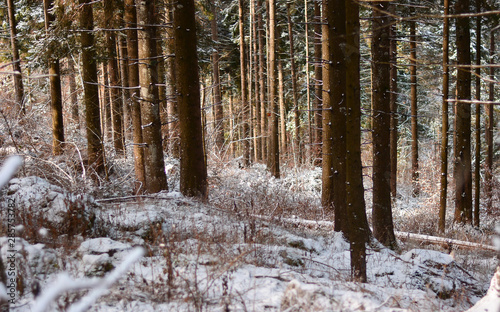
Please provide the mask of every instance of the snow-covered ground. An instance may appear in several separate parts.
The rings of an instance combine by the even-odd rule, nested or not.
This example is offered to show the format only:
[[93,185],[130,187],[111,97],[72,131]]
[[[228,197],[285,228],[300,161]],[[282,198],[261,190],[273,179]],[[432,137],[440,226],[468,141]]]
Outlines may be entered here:
[[[16,301],[11,306],[11,311],[84,311],[87,304],[91,311],[407,311],[464,311],[470,308],[486,294],[497,264],[495,252],[479,250],[449,253],[410,243],[400,242],[401,252],[393,252],[373,241],[368,250],[368,284],[350,282],[350,266],[349,245],[339,233],[334,233],[329,225],[330,215],[319,207],[321,170],[317,169],[285,170],[281,180],[272,179],[260,164],[248,169],[239,169],[236,162],[210,167],[210,201],[203,203],[183,197],[178,191],[177,181],[169,181],[173,191],[149,196],[94,199],[89,196],[77,196],[40,178],[29,177],[15,179],[5,188],[2,206],[14,198],[22,227],[17,223],[15,240],[17,284]],[[498,276],[477,311],[498,307]],[[4,263],[8,264],[10,249],[8,237],[1,237],[0,245]],[[166,168],[174,173],[177,163],[169,161]],[[2,215],[3,227],[8,228],[7,219]],[[0,296],[9,290],[0,288]],[[65,226],[69,221],[73,228]]]

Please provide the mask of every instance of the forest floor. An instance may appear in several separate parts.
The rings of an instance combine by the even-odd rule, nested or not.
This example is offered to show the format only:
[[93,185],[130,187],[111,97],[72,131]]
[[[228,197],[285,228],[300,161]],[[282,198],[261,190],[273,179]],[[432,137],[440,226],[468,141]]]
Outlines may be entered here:
[[[350,266],[349,245],[341,234],[332,232],[332,214],[320,208],[321,182],[321,168],[283,167],[283,177],[278,180],[271,177],[262,164],[245,169],[240,168],[238,161],[209,161],[210,199],[204,203],[183,197],[179,192],[179,165],[177,160],[166,158],[170,191],[148,196],[129,196],[131,185],[124,177],[134,176],[130,159],[114,162],[109,184],[106,188],[92,189],[93,197],[84,189],[70,189],[47,172],[43,178],[30,176],[35,170],[31,169],[12,180],[3,192],[0,214],[0,245],[4,263],[8,263],[10,254],[6,206],[12,202],[21,227],[16,224],[15,249],[16,294],[10,311],[84,311],[86,306],[91,306],[90,311],[378,311],[466,311],[485,295],[498,263],[497,252],[479,247],[465,249],[453,244],[434,244],[416,239],[399,239],[399,251],[390,251],[373,240],[367,252],[368,283],[350,283]],[[394,224],[397,231],[436,236],[438,208],[434,193],[424,191],[415,198],[403,186],[394,204]],[[445,237],[490,246],[495,232],[495,217],[482,213],[482,228],[451,224],[450,216]],[[370,181],[366,185],[367,217],[371,217]],[[36,160],[25,159],[27,169],[36,166]]]

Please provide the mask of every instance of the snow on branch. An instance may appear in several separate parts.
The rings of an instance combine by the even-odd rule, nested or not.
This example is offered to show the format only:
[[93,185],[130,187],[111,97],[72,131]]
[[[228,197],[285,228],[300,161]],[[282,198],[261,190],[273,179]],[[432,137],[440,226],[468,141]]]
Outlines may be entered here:
[[0,170],[0,189],[4,187],[15,174],[20,166],[22,166],[23,162],[23,158],[20,156],[10,156],[4,163]]
[[64,273],[60,274],[57,279],[48,285],[47,289],[36,302],[31,312],[43,312],[48,310],[51,303],[54,301],[65,292],[70,291],[74,291],[86,289],[93,289],[78,302],[73,305],[69,308],[68,312],[80,312],[88,310],[97,300],[101,296],[105,295],[109,288],[121,277],[128,271],[128,269],[144,255],[144,249],[139,247],[132,250],[125,260],[108,275],[100,279],[98,278],[72,279],[68,274]]

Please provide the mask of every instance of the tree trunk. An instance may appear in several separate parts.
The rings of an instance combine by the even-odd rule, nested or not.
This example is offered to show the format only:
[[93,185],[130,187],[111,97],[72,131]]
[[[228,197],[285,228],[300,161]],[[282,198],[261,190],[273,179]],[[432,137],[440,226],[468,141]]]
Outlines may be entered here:
[[127,41],[128,63],[129,76],[130,98],[131,113],[132,121],[133,150],[134,156],[134,168],[136,179],[134,190],[136,194],[141,193],[145,190],[144,146],[143,145],[141,114],[139,98],[140,96],[138,59],[137,22],[137,15],[136,11],[135,0],[125,0],[125,6],[124,19],[127,26],[126,35]]
[[[420,193],[419,186],[419,174],[418,151],[418,118],[417,95],[417,48],[416,41],[417,43],[416,30],[416,21],[412,20],[410,23],[410,58],[411,64],[410,68],[411,98],[411,129],[412,137],[411,144],[412,186],[412,195],[416,196]],[[414,11],[412,7],[412,16]]]
[[109,80],[108,63],[101,63],[102,67],[102,96],[101,98],[104,115],[103,126],[104,135],[104,139],[107,141],[112,138],[112,127],[111,104],[111,99],[109,89],[109,84],[110,84]]
[[[494,147],[493,139],[494,135],[494,114],[493,105],[489,105],[486,107],[487,117],[487,121],[485,133],[486,141],[486,150],[485,177],[486,211],[492,212],[493,206],[492,207],[493,199],[493,169]],[[489,101],[493,102],[495,99],[495,85],[494,81],[495,77],[495,69],[492,65],[489,69],[489,76],[490,80],[489,87]],[[491,30],[490,35],[489,63],[494,64],[495,53],[496,53],[494,32],[498,30],[498,25]]]
[[308,124],[309,146],[312,146],[313,142],[312,120],[311,109],[311,104],[310,97],[311,89],[309,69],[310,62],[309,49],[309,32],[308,9],[308,0],[304,0],[304,6],[305,28],[305,37],[306,71],[306,104],[307,110]]
[[[120,94],[121,92],[121,99],[123,110],[123,141],[130,140],[131,134],[128,130],[130,129],[131,121],[131,107],[130,103],[131,93],[129,87],[129,79],[128,66],[129,60],[128,55],[127,44],[125,36],[120,36],[119,41],[119,49],[120,53],[119,57],[120,61],[120,84],[122,88]],[[121,16],[122,24],[123,26],[123,16]]]
[[207,184],[207,172],[203,149],[201,117],[200,102],[200,90],[198,69],[196,27],[195,16],[195,7],[194,0],[184,0],[182,6],[175,6],[174,21],[175,52],[176,58],[177,89],[179,110],[181,144],[180,183],[180,191],[186,196],[193,196],[206,199],[208,195]]
[[116,46],[116,35],[113,29],[115,23],[112,21],[114,16],[114,1],[110,0],[104,0],[104,4],[106,44],[108,64],[107,68],[109,80],[109,86],[111,105],[113,144],[117,157],[123,157],[125,153],[124,149],[123,132],[123,104],[121,100],[120,91],[119,71],[117,59]]
[[448,115],[449,79],[449,19],[447,16],[449,13],[449,0],[444,0],[444,14],[443,37],[443,94],[442,109],[441,152],[441,168],[440,191],[439,229],[441,233],[445,233],[447,200],[448,178],[448,128],[449,126]]
[[264,9],[262,5],[262,0],[257,0],[257,6],[256,11],[258,12],[257,16],[258,32],[258,43],[259,65],[259,95],[261,111],[261,120],[260,124],[261,128],[260,132],[262,137],[261,140],[261,157],[264,163],[267,161],[267,139],[268,131],[267,133],[268,125],[267,123],[268,119],[266,105],[266,84],[265,69],[266,65],[264,48],[265,50],[265,40],[263,20],[262,17]]
[[78,129],[80,129],[80,118],[77,89],[77,85],[75,77],[76,70],[74,61],[71,55],[68,59],[68,68],[69,74],[68,76],[70,93],[71,111],[71,115],[72,119],[76,124]]
[[52,1],[48,0],[43,0],[44,7],[45,29],[47,38],[49,41],[49,46],[47,50],[47,55],[49,66],[49,80],[51,99],[52,126],[53,148],[53,155],[59,155],[63,153],[64,131],[62,104],[62,97],[59,59],[55,57],[56,42],[50,38],[50,28],[55,19],[55,16],[48,12],[52,9],[53,5]]
[[[390,44],[390,98],[389,96],[391,114],[390,121],[390,144],[391,190],[392,197],[396,199],[397,193],[397,184],[398,162],[398,88],[398,78],[397,57],[398,53],[397,46],[397,27],[396,20],[393,20],[389,30]],[[391,5],[391,13],[395,15],[395,5]]]
[[278,130],[279,122],[279,108],[277,94],[277,71],[276,48],[277,44],[276,31],[276,14],[275,9],[276,7],[275,0],[269,0],[269,49],[268,47],[269,55],[269,70],[268,74],[269,80],[269,91],[270,113],[270,123],[269,158],[268,162],[270,166],[271,174],[276,178],[280,178],[280,164],[279,160],[280,156],[279,143],[279,134]]
[[278,62],[278,92],[279,106],[280,114],[279,112],[280,122],[280,150],[282,155],[287,155],[287,141],[286,120],[287,110],[285,106],[284,94],[283,73],[283,65],[281,59]]
[[[168,127],[168,109],[166,97],[167,97],[166,90],[167,80],[166,71],[166,66],[163,49],[162,40],[165,36],[162,28],[156,39],[157,43],[157,48],[158,60],[157,64],[158,78],[158,90],[160,110],[161,129],[162,143],[163,148],[166,153],[168,152],[167,140],[169,136]],[[161,10],[161,14],[165,14],[162,8]]]
[[[475,156],[474,189],[475,190],[474,197],[474,203],[473,218],[474,226],[479,227],[480,223],[479,215],[480,203],[480,174],[481,152],[481,105],[478,103],[475,106],[475,113],[476,117],[475,126],[475,141],[476,145],[475,150]],[[480,80],[481,71],[480,67],[481,63],[481,34],[482,36],[481,27],[481,17],[477,15],[476,20],[476,65],[478,66],[475,71],[476,77],[475,99],[479,102],[481,99],[481,78]],[[481,2],[476,0],[476,11],[479,15],[481,11]]]
[[290,3],[287,3],[287,12],[288,28],[290,52],[291,66],[291,76],[293,101],[294,115],[294,123],[295,127],[294,140],[294,154],[296,155],[298,164],[302,162],[301,157],[302,153],[300,124],[300,113],[298,103],[297,77],[296,70],[295,60],[294,45],[294,38],[292,30],[292,24],[290,8]]
[[221,90],[221,85],[219,67],[219,50],[217,21],[218,13],[217,15],[218,8],[214,1],[212,4],[212,9],[211,32],[214,49],[212,53],[213,71],[213,98],[214,102],[213,105],[215,112],[214,128],[215,132],[215,142],[219,153],[223,151],[224,147],[224,120],[222,99]]
[[[178,105],[175,94],[175,83],[176,79],[175,62],[175,57],[169,57],[166,59],[167,85],[166,91],[167,95],[168,125],[169,126],[168,133],[169,131],[168,149],[170,156],[176,158],[180,158],[180,145],[179,128]],[[167,27],[166,30],[166,55],[174,55],[174,32],[173,28]],[[173,23],[173,12],[174,12],[172,0],[167,0],[166,23]]]
[[315,94],[314,103],[315,136],[314,148],[312,146],[314,163],[316,165],[321,165],[322,157],[322,92],[323,94],[322,85],[322,35],[321,14],[321,10],[320,3],[316,1],[314,4],[316,22],[314,27],[315,31],[314,50],[315,72]]
[[155,193],[168,189],[164,164],[161,131],[160,108],[158,91],[157,57],[156,37],[155,6],[153,1],[139,0],[137,3],[137,22],[139,26],[138,37],[139,72],[140,90],[141,115],[142,123],[142,134],[145,145],[144,156],[144,160],[146,187],[147,193]]
[[[471,74],[469,70],[465,70],[459,69],[457,73],[457,92],[456,115],[456,127],[455,166],[455,222],[472,223],[472,194],[471,159],[471,108],[469,103],[465,103],[460,100],[471,100]],[[456,31],[457,61],[458,65],[471,65],[470,40],[470,26],[468,17],[459,17],[456,22]],[[469,13],[469,0],[465,0],[456,2],[455,11],[456,14],[464,14]]]
[[254,81],[254,85],[255,91],[254,90],[255,108],[255,124],[254,128],[255,146],[255,161],[262,161],[262,135],[261,131],[262,127],[261,125],[262,115],[261,117],[262,110],[261,105],[263,105],[260,100],[260,74],[259,70],[261,67],[259,63],[259,58],[258,29],[257,16],[261,13],[257,13],[258,7],[255,3],[255,0],[251,0],[253,8],[253,36],[252,38],[254,54],[253,55],[253,60],[254,64],[253,68],[255,75]]
[[353,0],[346,0],[345,4],[346,14],[346,47],[345,51],[346,65],[346,107],[347,111],[346,122],[346,155],[350,155],[346,159],[346,172],[348,219],[351,261],[351,273],[353,280],[361,282],[366,282],[366,245],[370,235],[365,208],[363,180],[361,157],[361,113],[360,90],[360,37],[359,4]]
[[21,62],[18,49],[17,36],[17,23],[15,17],[15,7],[14,0],[7,0],[8,13],[12,55],[12,65],[14,74],[13,74],[15,97],[15,108],[14,112],[18,115],[21,114],[25,115],[25,99],[24,88],[22,78]]
[[84,96],[83,100],[86,113],[87,141],[89,171],[91,176],[94,180],[98,180],[105,172],[104,155],[102,140],[100,120],[99,99],[97,72],[97,66],[95,56],[95,51],[93,27],[93,19],[92,2],[89,0],[79,0],[80,8],[80,28],[82,31],[80,35],[81,45],[82,76],[84,91]]
[[241,86],[241,99],[243,115],[243,165],[247,168],[250,164],[250,125],[249,127],[250,119],[250,107],[248,103],[248,94],[247,87],[248,89],[247,76],[247,64],[245,43],[244,24],[244,5],[243,0],[239,0],[239,29],[240,39],[239,43],[240,53],[240,64]]
[[372,94],[374,114],[373,115],[373,216],[373,236],[386,246],[392,249],[398,248],[394,232],[391,203],[391,190],[390,186],[391,176],[391,162],[387,161],[390,157],[390,106],[390,41],[389,34],[392,20],[388,14],[390,7],[389,2],[374,2],[372,25],[373,32],[372,37],[372,62],[373,84]]

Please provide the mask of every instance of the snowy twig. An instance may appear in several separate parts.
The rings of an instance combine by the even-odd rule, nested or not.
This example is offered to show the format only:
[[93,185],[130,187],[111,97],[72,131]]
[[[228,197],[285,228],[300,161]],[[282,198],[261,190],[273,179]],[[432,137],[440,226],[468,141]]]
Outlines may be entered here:
[[4,163],[1,169],[0,170],[0,189],[4,187],[15,174],[20,166],[22,166],[23,162],[23,158],[20,156],[10,156]]
[[88,310],[92,304],[108,290],[112,284],[116,282],[128,269],[144,255],[144,250],[141,248],[135,248],[123,262],[108,275],[102,279],[92,278],[74,280],[65,273],[59,275],[59,277],[47,287],[47,289],[37,301],[34,306],[31,312],[43,312],[48,310],[50,304],[65,292],[93,288],[95,288],[90,292],[77,303],[69,308],[68,312],[79,312]]

